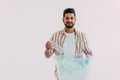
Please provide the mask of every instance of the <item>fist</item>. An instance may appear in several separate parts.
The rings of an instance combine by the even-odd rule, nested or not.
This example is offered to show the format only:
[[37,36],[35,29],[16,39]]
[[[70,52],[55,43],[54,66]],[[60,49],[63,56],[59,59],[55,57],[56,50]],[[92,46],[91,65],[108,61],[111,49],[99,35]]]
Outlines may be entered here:
[[48,41],[46,44],[46,48],[47,50],[51,50],[52,48],[52,46],[50,42]]

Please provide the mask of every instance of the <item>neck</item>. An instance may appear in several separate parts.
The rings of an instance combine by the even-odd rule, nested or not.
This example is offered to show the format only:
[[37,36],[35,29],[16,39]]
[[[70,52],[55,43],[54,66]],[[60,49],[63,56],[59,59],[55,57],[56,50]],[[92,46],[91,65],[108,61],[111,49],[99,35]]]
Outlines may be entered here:
[[65,32],[70,33],[76,32],[75,31],[74,27],[72,28],[66,28],[65,26]]

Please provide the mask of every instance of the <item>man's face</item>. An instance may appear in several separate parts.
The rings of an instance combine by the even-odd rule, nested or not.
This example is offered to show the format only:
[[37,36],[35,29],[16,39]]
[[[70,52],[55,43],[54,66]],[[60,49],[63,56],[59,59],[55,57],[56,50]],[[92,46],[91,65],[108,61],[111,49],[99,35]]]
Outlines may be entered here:
[[63,16],[63,21],[64,25],[68,28],[72,28],[74,26],[76,19],[73,13],[66,13],[64,17]]

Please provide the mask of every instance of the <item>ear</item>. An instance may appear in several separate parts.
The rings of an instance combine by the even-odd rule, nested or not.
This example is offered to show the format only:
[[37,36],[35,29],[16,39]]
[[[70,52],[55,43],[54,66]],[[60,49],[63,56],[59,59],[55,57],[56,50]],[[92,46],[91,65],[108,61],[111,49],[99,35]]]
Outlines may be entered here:
[[75,23],[76,21],[76,16],[75,18]]

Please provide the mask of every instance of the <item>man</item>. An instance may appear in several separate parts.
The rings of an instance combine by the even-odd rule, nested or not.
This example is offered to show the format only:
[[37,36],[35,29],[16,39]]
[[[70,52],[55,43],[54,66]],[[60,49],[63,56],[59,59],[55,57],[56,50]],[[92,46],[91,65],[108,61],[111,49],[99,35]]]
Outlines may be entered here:
[[[83,52],[85,54],[83,55],[89,56],[87,57],[92,56],[92,52],[91,51],[88,47],[87,41],[84,33],[82,32],[77,31],[74,27],[74,25],[76,21],[76,14],[74,9],[72,8],[68,8],[64,10],[63,15],[63,22],[65,26],[63,30],[58,31],[54,33],[50,40],[50,41],[47,42],[45,47],[46,47],[45,55],[48,59],[49,58],[55,53],[56,56],[60,56],[60,55],[64,56],[65,59],[69,59],[73,60],[76,57],[82,57],[80,56]],[[63,80],[62,79],[62,78],[60,79],[60,77],[57,71],[58,67],[57,67],[55,71],[57,78],[57,80]],[[60,49],[61,47],[62,51]],[[59,49],[57,48],[60,47]],[[78,54],[77,56],[75,55]],[[63,64],[62,66],[64,66]],[[59,47],[56,47],[57,46]]]

